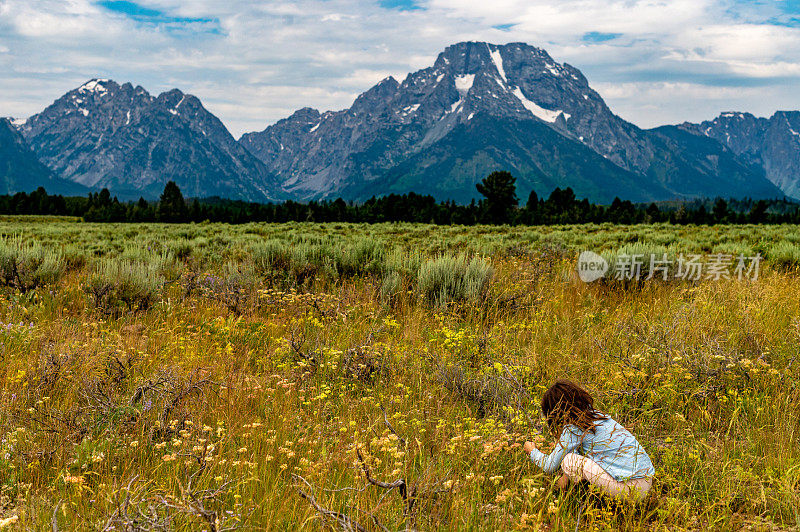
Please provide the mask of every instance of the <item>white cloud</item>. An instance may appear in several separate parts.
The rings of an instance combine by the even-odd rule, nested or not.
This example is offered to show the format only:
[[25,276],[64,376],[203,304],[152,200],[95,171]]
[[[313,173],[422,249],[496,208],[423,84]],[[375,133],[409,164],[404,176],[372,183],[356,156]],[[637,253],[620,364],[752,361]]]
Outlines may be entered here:
[[552,39],[559,39],[565,36],[579,36],[586,32],[594,31],[614,33],[631,33],[639,35],[677,31],[704,17],[714,5],[713,0],[673,0],[668,2],[648,0],[620,0],[610,1],[588,0],[563,0],[559,2],[540,0],[498,0],[493,2],[452,0],[431,0],[431,6],[444,10],[455,16],[481,20],[489,24],[515,23],[519,25],[516,30],[540,35]]
[[[254,0],[141,0],[138,4],[180,19],[210,19],[211,23],[144,24],[108,11],[89,0],[0,0],[0,104],[0,115],[28,116],[92,76],[101,76],[142,85],[153,93],[175,87],[197,95],[236,134],[262,128],[304,106],[335,110],[349,106],[355,96],[389,74],[402,79],[407,72],[430,65],[444,46],[463,40],[524,41],[547,49],[557,60],[569,62],[584,71],[592,84],[622,116],[644,126],[706,118],[719,110],[739,108],[769,114],[767,106],[800,107],[793,90],[800,78],[800,29],[766,23],[780,14],[767,3],[761,7],[724,0],[511,0],[423,0],[424,10],[391,11],[361,0]],[[602,43],[585,43],[581,37],[590,32],[622,34],[619,38]],[[492,27],[512,25],[507,32]]]
[[750,112],[758,116],[770,116],[776,109],[790,108],[796,97],[792,85],[778,85],[771,87],[720,87],[681,82],[630,82],[628,83],[597,83],[594,88],[602,94],[610,108],[619,115],[630,120],[636,117],[635,122],[642,127],[649,128],[661,125],[681,123],[685,121],[696,122],[711,119],[726,111],[737,111]]
[[800,49],[800,28],[749,23],[732,25],[722,24],[681,31],[672,37],[670,45],[675,46],[675,54],[724,61],[754,61],[769,62],[781,57],[796,56]]

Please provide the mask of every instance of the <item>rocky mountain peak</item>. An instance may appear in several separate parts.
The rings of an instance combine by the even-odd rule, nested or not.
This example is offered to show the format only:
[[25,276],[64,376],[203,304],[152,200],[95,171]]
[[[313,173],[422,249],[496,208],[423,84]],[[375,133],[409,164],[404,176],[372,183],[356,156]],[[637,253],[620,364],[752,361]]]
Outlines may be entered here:
[[294,112],[291,116],[283,120],[295,122],[317,123],[321,115],[318,110],[310,107],[304,107]]
[[26,118],[21,118],[9,117],[5,120],[8,120],[8,123],[16,129],[19,130],[27,123],[28,119]]
[[119,88],[118,84],[111,80],[107,79],[93,78],[76,89],[74,90],[79,93],[93,93],[99,95],[103,95],[108,94],[109,90],[113,91]]
[[361,111],[372,111],[377,108],[381,109],[395,97],[400,85],[393,77],[389,76],[381,81],[370,89],[358,96],[349,110],[350,114],[356,114]]

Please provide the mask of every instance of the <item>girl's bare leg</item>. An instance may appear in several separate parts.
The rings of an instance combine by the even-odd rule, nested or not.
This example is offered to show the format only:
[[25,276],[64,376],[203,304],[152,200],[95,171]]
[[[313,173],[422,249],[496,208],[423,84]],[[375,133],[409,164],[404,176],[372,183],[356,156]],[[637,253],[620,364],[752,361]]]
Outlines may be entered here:
[[625,497],[631,494],[638,499],[643,498],[652,485],[651,479],[644,478],[631,480],[627,482],[619,482],[612,477],[595,462],[588,458],[574,453],[566,454],[562,462],[562,470],[564,474],[557,482],[560,488],[562,480],[567,476],[567,481],[572,480],[575,484],[584,479],[597,486],[608,495],[615,497]]

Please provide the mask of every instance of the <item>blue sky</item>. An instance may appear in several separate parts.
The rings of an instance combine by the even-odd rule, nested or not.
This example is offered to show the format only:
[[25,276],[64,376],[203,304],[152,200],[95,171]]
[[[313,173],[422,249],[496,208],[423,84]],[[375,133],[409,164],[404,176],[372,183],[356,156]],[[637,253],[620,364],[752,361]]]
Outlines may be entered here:
[[[144,25],[150,25],[153,29],[158,28],[170,30],[185,30],[195,32],[199,31],[204,32],[219,33],[219,20],[215,18],[189,17],[172,15],[165,11],[127,0],[101,0],[96,2],[96,5],[109,13],[118,15]],[[199,25],[207,27],[204,31],[199,29]]]
[[293,1],[207,0],[0,0],[0,116],[26,117],[43,109],[60,95],[96,76],[142,85],[154,94],[175,87],[199,96],[206,106],[223,120],[234,135],[262,128],[308,105],[322,110],[345,108],[361,92],[389,74],[401,79],[409,72],[430,65],[445,46],[462,40],[482,40],[497,43],[523,41],[546,49],[556,60],[578,66],[615,112],[641,126],[704,120],[727,110],[743,110],[766,116],[778,109],[800,109],[800,0],[496,0],[492,2],[464,0],[299,0]]

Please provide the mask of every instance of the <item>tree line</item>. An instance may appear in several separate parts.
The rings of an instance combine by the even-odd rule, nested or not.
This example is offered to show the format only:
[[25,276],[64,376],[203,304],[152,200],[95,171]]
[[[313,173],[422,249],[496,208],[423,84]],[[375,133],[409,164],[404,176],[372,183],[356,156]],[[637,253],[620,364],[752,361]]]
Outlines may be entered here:
[[106,189],[83,197],[64,197],[60,195],[49,195],[42,187],[33,192],[0,196],[0,215],[50,215],[79,217],[89,222],[159,222],[174,223],[210,221],[228,223],[305,221],[369,223],[388,222],[414,222],[444,225],[507,224],[541,225],[609,222],[619,224],[654,223],[690,224],[763,223],[800,223],[800,205],[787,199],[765,200],[751,200],[700,199],[688,202],[670,202],[639,204],[617,198],[609,205],[592,204],[586,199],[578,199],[571,188],[555,188],[545,200],[532,191],[524,205],[520,205],[516,193],[516,180],[510,173],[502,171],[492,173],[475,186],[483,199],[462,206],[452,201],[437,202],[433,196],[410,193],[373,197],[361,203],[347,202],[342,199],[304,202],[291,201],[265,204],[215,198],[185,200],[177,184],[169,181],[158,201],[120,201]]

